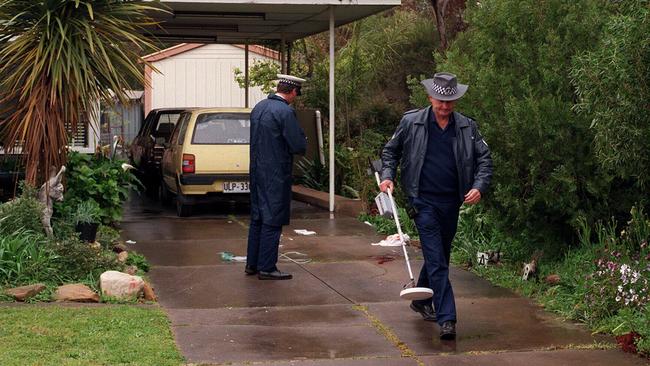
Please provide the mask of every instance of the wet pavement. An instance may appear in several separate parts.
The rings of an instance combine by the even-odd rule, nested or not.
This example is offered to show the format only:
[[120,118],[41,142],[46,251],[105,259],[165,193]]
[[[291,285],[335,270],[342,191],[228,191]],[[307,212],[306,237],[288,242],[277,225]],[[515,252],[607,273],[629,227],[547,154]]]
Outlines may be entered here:
[[[174,210],[143,197],[133,197],[126,210],[122,226],[124,239],[137,241],[131,247],[146,256],[152,265],[149,275],[162,306],[169,316],[176,341],[188,363],[211,365],[327,366],[476,365],[644,365],[645,361],[614,349],[612,338],[593,336],[582,326],[562,321],[529,301],[458,268],[452,268],[451,279],[456,296],[459,319],[457,341],[439,341],[437,325],[422,320],[398,295],[407,277],[400,248],[371,246],[381,239],[371,227],[349,217],[340,216],[330,219],[329,213],[299,202],[293,204],[291,225],[284,228],[280,251],[295,259],[308,259],[309,263],[294,263],[282,258],[278,267],[293,274],[295,279],[287,281],[260,281],[254,276],[244,276],[244,263],[223,262],[220,253],[225,251],[243,256],[246,252],[248,208],[244,206],[215,205],[199,208],[191,218],[177,218]],[[313,230],[317,235],[303,236],[295,233],[294,229]],[[411,248],[411,256],[419,258],[419,250]],[[419,270],[421,261],[416,259],[412,264]]]

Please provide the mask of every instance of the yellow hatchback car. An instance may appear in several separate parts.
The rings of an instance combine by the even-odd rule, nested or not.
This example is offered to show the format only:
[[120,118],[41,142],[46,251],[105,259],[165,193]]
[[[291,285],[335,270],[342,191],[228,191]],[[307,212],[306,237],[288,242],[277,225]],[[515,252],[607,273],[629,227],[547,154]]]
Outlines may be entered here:
[[250,132],[250,109],[238,108],[212,108],[189,110],[181,114],[164,151],[161,167],[162,171],[162,182],[160,189],[160,197],[163,202],[170,202],[172,194],[176,196],[177,215],[182,217],[190,215],[194,204],[209,201],[249,201],[249,154]]

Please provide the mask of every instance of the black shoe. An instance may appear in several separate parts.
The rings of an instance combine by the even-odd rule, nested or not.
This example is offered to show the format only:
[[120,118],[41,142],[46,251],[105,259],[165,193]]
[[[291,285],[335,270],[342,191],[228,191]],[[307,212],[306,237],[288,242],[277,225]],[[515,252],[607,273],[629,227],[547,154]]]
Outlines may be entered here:
[[277,270],[269,272],[263,271],[259,271],[258,274],[258,279],[263,280],[288,280],[294,278],[291,274],[279,271],[280,270]]
[[429,321],[436,321],[436,314],[431,305],[422,304],[414,302],[411,302],[410,307],[412,310],[418,313],[422,316],[424,320]]
[[454,340],[456,337],[456,331],[455,322],[451,321],[445,321],[440,327],[440,339],[443,340]]
[[246,275],[254,275],[258,273],[257,269],[256,268],[252,266],[246,265],[245,270]]

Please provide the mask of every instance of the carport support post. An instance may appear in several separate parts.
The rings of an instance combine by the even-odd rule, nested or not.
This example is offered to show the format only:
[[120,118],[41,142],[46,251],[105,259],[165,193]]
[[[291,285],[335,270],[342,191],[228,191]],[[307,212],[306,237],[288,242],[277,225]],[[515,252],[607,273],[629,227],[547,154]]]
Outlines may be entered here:
[[245,44],[245,67],[244,65],[245,71],[245,108],[249,108],[249,45],[247,41]]
[[330,213],[334,213],[334,207],[335,203],[334,199],[335,179],[335,125],[335,80],[334,76],[335,70],[335,56],[334,52],[335,48],[335,31],[334,6],[330,6],[329,11],[329,83],[329,207]]

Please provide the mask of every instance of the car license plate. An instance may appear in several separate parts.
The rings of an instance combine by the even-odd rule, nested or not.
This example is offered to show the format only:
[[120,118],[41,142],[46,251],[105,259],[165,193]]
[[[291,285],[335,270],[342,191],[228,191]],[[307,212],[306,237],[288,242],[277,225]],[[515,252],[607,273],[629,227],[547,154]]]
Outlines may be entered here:
[[223,192],[226,193],[250,193],[250,186],[249,182],[224,182],[223,185]]

